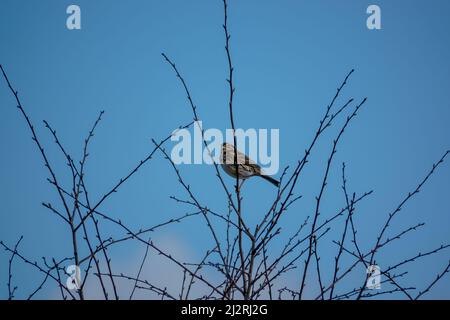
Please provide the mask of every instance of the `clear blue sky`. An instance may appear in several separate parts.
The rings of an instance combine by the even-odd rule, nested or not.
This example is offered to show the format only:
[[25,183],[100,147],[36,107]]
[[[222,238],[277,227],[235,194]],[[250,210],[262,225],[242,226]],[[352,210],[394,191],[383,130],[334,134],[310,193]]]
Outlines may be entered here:
[[[345,203],[339,184],[341,163],[346,161],[350,190],[360,193],[373,189],[375,193],[358,208],[357,219],[362,247],[368,250],[387,215],[416,184],[449,146],[450,92],[449,1],[312,1],[230,1],[229,19],[236,91],[235,99],[236,125],[242,128],[280,128],[280,167],[294,164],[311,139],[320,117],[342,79],[351,68],[357,69],[339,101],[352,97],[358,100],[368,96],[367,105],[346,133],[338,149],[325,199],[324,216],[332,214]],[[92,197],[96,200],[152,148],[151,138],[162,139],[178,126],[189,122],[192,116],[183,91],[169,66],[163,60],[160,53],[165,52],[175,61],[187,80],[205,127],[228,129],[226,63],[223,32],[222,1],[103,1],[75,1],[81,7],[82,30],[66,30],[66,8],[72,1],[32,1],[2,0],[0,4],[0,62],[6,69],[21,98],[52,161],[64,182],[71,182],[64,161],[41,122],[44,118],[52,124],[74,157],[80,157],[84,137],[101,109],[106,112],[93,140],[86,174]],[[24,254],[36,260],[46,257],[63,257],[71,250],[66,226],[41,205],[41,201],[57,203],[57,195],[46,181],[47,173],[29,132],[15,107],[15,102],[2,78],[0,85],[0,239],[12,245],[21,234],[25,236],[21,247]],[[138,229],[181,214],[187,210],[169,199],[170,195],[186,197],[168,163],[159,155],[102,206],[102,210]],[[418,196],[407,205],[393,224],[390,235],[418,222],[426,221],[426,227],[387,249],[378,259],[381,267],[391,265],[420,251],[426,251],[449,241],[450,213],[450,164],[444,163]],[[282,224],[287,235],[311,213],[331,143],[331,130],[314,154],[298,192],[305,196],[284,218]],[[180,227],[168,228],[153,237],[158,241],[193,263],[199,259],[203,250],[213,245],[208,232],[199,218]],[[207,207],[224,210],[226,201],[210,166],[180,166],[182,173]],[[410,274],[401,283],[423,289],[444,267],[450,256],[448,251],[419,262],[408,270]],[[244,205],[250,224],[254,224],[274,193],[272,186],[255,179],[246,185]],[[16,262],[14,281],[18,286],[17,297],[23,298],[38,285],[42,275]],[[117,246],[112,259],[125,270],[134,270],[144,247],[140,245]],[[375,2],[382,9],[382,30],[372,32],[366,28],[366,7]],[[337,248],[330,242],[338,236],[332,232],[322,245],[323,269],[330,271]],[[0,252],[0,298],[7,298],[7,268],[9,255]],[[450,277],[446,277],[426,298],[450,298]],[[56,296],[54,288],[48,287],[38,297],[45,298]],[[286,281],[296,284],[299,280],[299,271],[293,271]],[[105,231],[119,236],[122,231],[104,224]],[[276,253],[282,245],[281,240],[272,247]]]

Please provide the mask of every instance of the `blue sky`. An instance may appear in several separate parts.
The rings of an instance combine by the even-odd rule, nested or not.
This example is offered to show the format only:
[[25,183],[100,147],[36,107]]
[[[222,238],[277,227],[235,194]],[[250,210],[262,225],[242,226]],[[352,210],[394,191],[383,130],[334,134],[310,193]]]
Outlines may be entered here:
[[[280,166],[293,165],[311,140],[319,119],[338,86],[350,69],[355,71],[340,100],[369,98],[367,104],[347,131],[338,149],[326,194],[323,215],[330,215],[344,205],[340,177],[341,162],[346,162],[350,190],[360,193],[373,189],[375,193],[358,207],[357,219],[362,246],[368,251],[387,216],[449,147],[450,93],[449,89],[450,49],[448,39],[450,2],[444,0],[430,1],[242,1],[230,0],[229,20],[236,91],[235,100],[236,126],[242,128],[280,128]],[[0,60],[17,90],[56,169],[64,182],[70,183],[70,176],[63,159],[41,122],[44,118],[52,124],[74,157],[81,157],[84,138],[100,110],[106,112],[93,140],[86,175],[92,198],[97,199],[152,149],[151,138],[158,140],[165,137],[178,126],[190,122],[192,117],[184,92],[170,68],[161,57],[162,51],[174,60],[187,81],[205,128],[229,129],[227,102],[227,69],[222,25],[223,10],[221,1],[76,1],[81,9],[82,29],[69,31],[66,27],[68,1],[22,1],[2,0],[0,4]],[[0,83],[0,144],[3,150],[0,159],[0,239],[11,245],[23,234],[22,252],[36,261],[43,256],[63,257],[71,250],[67,227],[46,209],[41,206],[41,202],[57,202],[57,195],[46,181],[47,173],[23,120],[15,107],[15,102],[2,79]],[[172,195],[187,198],[169,164],[159,154],[102,206],[102,210],[138,229],[184,213],[188,209],[168,199]],[[450,166],[445,162],[415,199],[408,204],[393,223],[391,235],[419,222],[427,222],[423,229],[401,240],[378,257],[381,267],[391,265],[420,251],[426,251],[449,241],[450,203],[448,198]],[[292,232],[312,211],[335,129],[326,135],[314,154],[297,191],[303,198],[283,219],[282,225],[286,233]],[[192,219],[182,226],[165,229],[154,237],[190,261],[196,261],[213,242],[200,219]],[[226,203],[211,166],[186,165],[179,169],[206,206],[224,211]],[[272,186],[254,178],[246,183],[244,203],[249,223],[254,225],[275,194]],[[423,289],[445,266],[449,258],[448,251],[411,265],[405,284]],[[17,297],[23,298],[38,285],[41,276],[17,262],[14,281],[18,286]],[[145,249],[141,245],[133,243],[114,248],[113,260],[128,271]],[[382,14],[382,30],[368,30],[366,8],[374,2],[380,6]],[[330,270],[337,249],[331,242],[338,234],[332,232],[322,245],[323,269]],[[7,267],[9,255],[0,254],[0,298],[7,298]],[[445,278],[426,298],[450,298],[450,278]],[[294,284],[299,281],[300,271],[294,271],[284,280]],[[105,232],[120,235],[120,230],[105,223]],[[39,297],[54,297],[54,289],[46,288]],[[276,252],[283,246],[281,238],[272,248]],[[226,178],[230,188],[234,180]],[[348,287],[361,284],[355,280]]]

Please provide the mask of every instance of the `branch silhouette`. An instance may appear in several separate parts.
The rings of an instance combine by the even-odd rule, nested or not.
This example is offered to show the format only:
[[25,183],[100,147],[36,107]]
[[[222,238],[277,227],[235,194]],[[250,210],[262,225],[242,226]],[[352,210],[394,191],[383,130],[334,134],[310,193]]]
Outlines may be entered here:
[[[13,246],[0,241],[0,245],[9,255],[7,291],[9,300],[18,296],[14,267],[19,262],[31,267],[36,272],[37,286],[24,296],[32,300],[46,287],[55,287],[62,299],[82,300],[91,297],[94,286],[103,299],[137,298],[139,291],[153,298],[175,300],[203,299],[244,300],[267,299],[314,299],[327,300],[383,298],[394,294],[410,300],[419,299],[431,291],[450,271],[450,262],[429,282],[421,290],[407,283],[408,267],[434,255],[443,254],[450,244],[444,244],[390,263],[380,270],[384,290],[369,291],[367,284],[373,275],[365,272],[377,262],[384,249],[413,235],[425,226],[425,222],[413,223],[392,231],[393,220],[410,201],[414,199],[446,159],[450,151],[446,151],[418,183],[387,216],[373,242],[367,243],[359,235],[356,217],[364,211],[362,204],[374,191],[350,190],[347,178],[348,170],[344,161],[340,173],[340,191],[329,188],[335,166],[338,147],[368,100],[343,97],[356,70],[351,69],[332,93],[304,150],[299,148],[298,155],[281,172],[280,182],[266,207],[255,215],[252,198],[244,198],[247,190],[241,187],[245,177],[240,176],[237,155],[236,123],[241,111],[236,107],[235,83],[236,77],[232,51],[228,0],[222,0],[224,47],[227,72],[226,80],[228,121],[233,133],[235,177],[231,185],[224,179],[220,163],[213,159],[211,170],[205,170],[205,174],[211,174],[217,186],[221,203],[209,203],[200,196],[216,189],[195,188],[196,181],[188,181],[181,167],[172,160],[167,147],[176,130],[159,140],[151,139],[153,147],[129,169],[112,182],[107,190],[93,192],[87,177],[91,142],[104,118],[105,111],[100,111],[83,140],[80,159],[75,159],[71,151],[48,121],[43,120],[44,130],[49,132],[60,154],[64,157],[64,167],[70,178],[68,182],[62,179],[47,150],[4,68],[0,65],[2,75],[49,176],[47,181],[56,194],[55,199],[41,203],[61,224],[70,239],[70,249],[61,257],[43,257],[40,263],[22,253],[19,246],[27,240],[22,235]],[[149,226],[134,226],[108,211],[105,204],[118,193],[156,157],[161,157],[165,160],[184,196],[169,195],[171,203],[184,211]],[[204,248],[197,258],[182,258],[163,248],[152,236],[177,225],[185,226],[188,221],[197,221],[205,226],[205,230],[192,230],[204,234]],[[174,74],[186,98],[192,117],[188,124],[178,126],[179,130],[192,128],[200,121],[200,108],[195,104],[186,76],[167,54],[162,53],[162,57]],[[151,281],[146,273],[147,262],[159,256],[165,263],[177,269],[177,288],[159,284],[159,278]],[[120,258],[113,255],[110,250],[125,244],[132,248],[145,247],[133,272],[120,272]],[[315,183],[306,186],[305,172],[320,144],[325,144],[329,148],[322,170]],[[71,276],[65,268],[69,263],[82,268],[84,276],[77,290],[71,290],[66,281]],[[311,210],[300,209],[297,204],[308,201],[299,188],[314,188],[315,197]],[[333,208],[326,202],[326,193],[339,192],[344,204]],[[297,223],[290,232],[285,218],[289,213],[300,214]],[[201,128],[202,144],[211,157],[212,153],[203,128]],[[296,280],[288,285],[284,282],[283,276]],[[332,249],[330,267],[325,262]],[[258,220],[249,219],[250,213]],[[114,226],[114,232],[105,226]]]

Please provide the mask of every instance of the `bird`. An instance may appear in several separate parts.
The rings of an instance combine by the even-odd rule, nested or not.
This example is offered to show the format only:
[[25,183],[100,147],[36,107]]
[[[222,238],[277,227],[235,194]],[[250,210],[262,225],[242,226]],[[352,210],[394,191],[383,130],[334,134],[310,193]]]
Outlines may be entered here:
[[[237,150],[237,167],[239,175],[239,178],[244,180],[254,176],[258,176],[268,181],[279,188],[280,182],[270,176],[264,174],[260,166],[246,155]],[[234,152],[235,150],[234,146],[228,143],[223,143],[221,151],[221,165],[224,171],[229,175],[236,178],[236,171],[235,156]]]

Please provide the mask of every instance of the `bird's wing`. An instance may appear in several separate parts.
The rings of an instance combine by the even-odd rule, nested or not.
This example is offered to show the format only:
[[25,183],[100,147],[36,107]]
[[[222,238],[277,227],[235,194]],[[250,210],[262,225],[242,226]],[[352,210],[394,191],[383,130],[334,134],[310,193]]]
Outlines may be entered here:
[[238,158],[238,162],[239,164],[243,163],[244,164],[257,165],[257,163],[251,159],[246,155],[245,154],[238,151],[237,150]]

